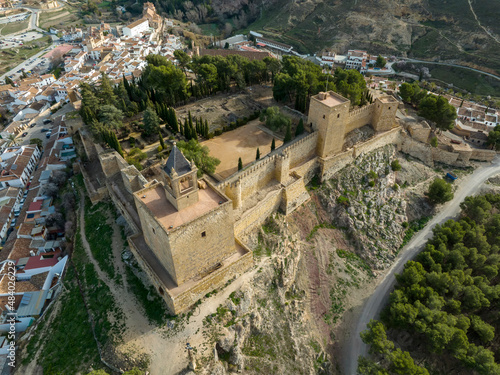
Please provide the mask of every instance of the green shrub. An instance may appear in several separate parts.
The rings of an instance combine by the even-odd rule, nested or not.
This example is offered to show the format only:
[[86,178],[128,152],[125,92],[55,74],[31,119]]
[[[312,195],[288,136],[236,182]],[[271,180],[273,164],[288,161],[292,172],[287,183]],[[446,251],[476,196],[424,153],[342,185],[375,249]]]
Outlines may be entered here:
[[345,206],[349,206],[350,204],[350,202],[348,198],[342,195],[338,197],[336,201],[337,203]]
[[394,171],[400,171],[402,168],[400,164],[398,159],[396,159],[391,162],[391,169]]

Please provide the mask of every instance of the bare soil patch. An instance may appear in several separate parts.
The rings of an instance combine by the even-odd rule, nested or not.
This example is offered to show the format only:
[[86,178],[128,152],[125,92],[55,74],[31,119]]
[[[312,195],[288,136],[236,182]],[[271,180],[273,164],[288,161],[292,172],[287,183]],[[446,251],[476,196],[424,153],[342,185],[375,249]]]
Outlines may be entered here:
[[[216,176],[221,179],[225,179],[237,171],[238,160],[241,156],[243,167],[255,161],[257,148],[259,148],[261,158],[268,154],[270,151],[273,136],[259,128],[260,122],[258,119],[250,122],[248,124],[209,140],[202,143],[210,149],[210,155],[222,161],[216,169]],[[276,148],[280,147],[282,141],[275,138]]]

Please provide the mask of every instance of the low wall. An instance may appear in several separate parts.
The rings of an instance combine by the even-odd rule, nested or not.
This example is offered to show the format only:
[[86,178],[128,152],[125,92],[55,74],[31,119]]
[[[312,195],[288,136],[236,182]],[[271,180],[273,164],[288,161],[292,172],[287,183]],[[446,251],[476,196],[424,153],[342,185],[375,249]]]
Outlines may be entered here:
[[247,211],[239,220],[235,222],[234,228],[235,236],[238,237],[243,237],[245,233],[263,224],[268,217],[279,209],[282,198],[282,189],[271,192],[253,208]]
[[417,141],[413,139],[407,135],[403,133],[400,138],[400,142],[398,144],[398,150],[411,156],[421,161],[428,166],[433,167],[434,163],[431,150],[430,151],[431,146]]
[[470,159],[474,160],[491,162],[496,156],[497,154],[494,150],[489,150],[473,149]]
[[353,148],[353,153],[354,157],[356,157],[363,153],[368,153],[374,150],[384,146],[388,144],[395,144],[400,140],[401,129],[398,127],[385,132],[380,134],[375,135],[374,137],[359,145],[355,145]]
[[321,181],[323,182],[332,178],[335,174],[346,166],[350,163],[354,161],[355,157],[352,149],[329,158],[320,160],[321,170]]
[[295,181],[286,186],[283,190],[283,198],[281,204],[281,208],[285,215],[288,215],[292,212],[297,208],[310,199],[310,196],[305,187],[304,181],[302,177],[294,174]]
[[237,244],[245,249],[247,252],[235,261],[211,273],[195,283],[190,287],[176,295],[172,295],[161,281],[140,254],[133,241],[134,236],[128,238],[130,248],[142,270],[144,270],[150,281],[155,288],[164,292],[159,294],[161,294],[167,306],[170,313],[176,315],[184,312],[194,305],[200,299],[213,290],[221,287],[231,278],[241,274],[253,266],[253,253],[235,237]]
[[303,178],[304,182],[306,186],[312,179],[315,175],[319,173],[319,169],[320,165],[317,157],[315,157],[310,160],[290,170],[290,173],[295,173]]
[[172,303],[174,307],[173,313],[176,315],[187,310],[208,293],[216,289],[223,287],[227,281],[233,277],[241,274],[253,266],[253,253],[248,249],[246,254],[234,262],[211,273],[190,288],[175,296],[168,296],[172,299]]
[[430,149],[433,161],[451,165],[458,165],[462,163],[458,161],[459,153],[456,153],[447,151],[437,148],[431,147]]
[[82,173],[83,177],[84,184],[92,204],[94,204],[102,200],[108,196],[108,189],[104,186],[97,189],[95,189],[93,185],[90,181],[90,179],[85,169],[82,165],[80,165],[80,169]]
[[[144,260],[139,251],[133,242],[133,238],[141,235],[135,235],[128,238],[129,247],[140,267],[147,275],[149,280],[156,290],[164,290],[165,287],[154,271],[151,268],[148,263]],[[168,295],[168,298],[165,298],[165,292],[162,296],[166,303],[169,311],[171,312],[175,311],[175,307],[171,298]]]

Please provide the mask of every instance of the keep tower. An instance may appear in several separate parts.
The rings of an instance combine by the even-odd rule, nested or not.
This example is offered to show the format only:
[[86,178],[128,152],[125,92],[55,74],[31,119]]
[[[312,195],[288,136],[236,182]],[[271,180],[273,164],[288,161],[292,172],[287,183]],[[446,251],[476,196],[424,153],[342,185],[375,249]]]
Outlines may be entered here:
[[327,92],[322,92],[312,97],[311,99],[308,117],[308,123],[312,125],[314,131],[318,131],[317,153],[319,157],[324,158],[328,156],[342,151],[346,126],[348,120],[350,104],[349,100],[332,91]]

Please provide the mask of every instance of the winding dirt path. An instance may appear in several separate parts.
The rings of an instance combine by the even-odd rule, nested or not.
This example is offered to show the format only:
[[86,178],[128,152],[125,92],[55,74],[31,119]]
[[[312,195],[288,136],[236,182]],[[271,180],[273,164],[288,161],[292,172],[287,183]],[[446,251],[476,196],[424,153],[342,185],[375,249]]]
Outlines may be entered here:
[[[126,319],[126,330],[123,339],[126,343],[130,337],[130,336],[135,337],[151,330],[152,328],[136,303],[133,295],[131,295],[125,287],[117,284],[108,277],[106,273],[102,271],[98,263],[93,256],[91,250],[90,246],[86,237],[85,228],[85,213],[84,196],[82,195],[80,206],[80,217],[79,219],[80,231],[83,247],[87,255],[89,260],[94,266],[99,277],[109,288],[117,304],[124,312]],[[122,263],[118,261],[115,263]]]
[[[141,308],[137,303],[134,295],[129,290],[124,276],[122,285],[118,285],[102,271],[93,256],[85,234],[84,203],[82,198],[81,204],[79,225],[83,246],[88,257],[102,281],[108,285],[118,305],[123,311],[126,317],[126,328],[123,337],[123,344],[119,345],[117,350],[124,353],[133,353],[140,352],[148,354],[150,358],[149,370],[151,375],[177,374],[185,370],[189,363],[185,347],[187,342],[200,351],[201,347],[205,340],[203,336],[203,321],[206,316],[216,312],[217,307],[228,299],[231,293],[241,288],[243,284],[251,280],[261,264],[257,265],[253,269],[241,276],[224,289],[202,302],[196,309],[189,320],[183,322],[183,326],[179,327],[176,333],[176,328],[158,327],[149,324]],[[115,266],[121,274],[125,273],[124,265],[121,259],[121,252],[123,248],[123,241],[120,230],[117,224],[113,221],[113,253],[115,257]]]
[[469,6],[472,13],[473,14],[476,21],[480,28],[481,27],[485,32],[485,33],[493,39],[494,39],[496,43],[500,44],[500,39],[499,39],[489,31],[486,27],[482,26],[473,8],[471,0],[468,0]]

